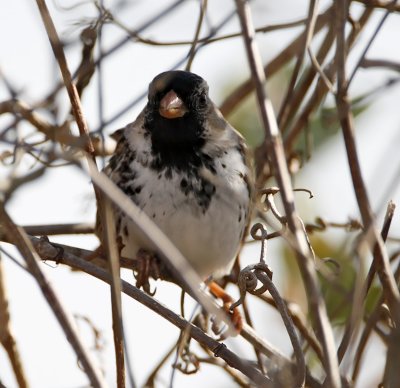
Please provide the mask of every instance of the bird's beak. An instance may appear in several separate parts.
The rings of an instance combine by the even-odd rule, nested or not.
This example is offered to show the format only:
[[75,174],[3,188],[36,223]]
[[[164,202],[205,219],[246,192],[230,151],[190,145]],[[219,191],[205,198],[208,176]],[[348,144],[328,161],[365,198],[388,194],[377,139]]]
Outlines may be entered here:
[[161,116],[168,119],[172,119],[182,117],[188,112],[188,110],[184,103],[172,89],[160,100],[159,112]]

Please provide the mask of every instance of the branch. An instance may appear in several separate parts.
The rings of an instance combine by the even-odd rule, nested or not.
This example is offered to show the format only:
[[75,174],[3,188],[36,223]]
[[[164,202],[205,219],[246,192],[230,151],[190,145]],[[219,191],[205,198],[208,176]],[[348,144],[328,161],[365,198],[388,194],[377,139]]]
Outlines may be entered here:
[[[346,326],[341,342],[338,348],[338,355],[339,363],[341,362],[344,356],[349,345],[353,335],[354,329],[353,325],[359,318],[361,314],[361,309],[357,309],[353,308],[350,319]],[[364,283],[361,288],[359,298],[364,301],[371,286],[376,272],[376,262],[374,259],[369,269],[367,277]],[[390,202],[388,205],[385,217],[381,232],[382,240],[385,242],[387,238],[390,227],[394,214],[395,206],[393,202]]]
[[85,143],[85,148],[88,153],[92,155],[94,161],[94,148],[89,136],[89,132],[86,121],[83,115],[80,99],[76,87],[72,81],[71,73],[69,71],[62,45],[59,39],[57,32],[46,4],[45,0],[36,0],[46,31],[56,59],[58,63],[71,104],[75,119],[79,129],[80,134]]
[[[305,32],[303,32],[295,39],[280,53],[264,67],[264,72],[270,76],[270,77],[285,66],[291,59],[301,51],[305,37]],[[254,90],[254,84],[251,77],[240,85],[227,97],[225,99],[220,106],[220,109],[223,115],[226,116],[233,112],[238,105]],[[326,24],[330,20],[331,8],[325,12],[318,16],[315,27],[315,33],[320,32]]]
[[[59,126],[49,122],[39,114],[32,109],[28,104],[23,101],[17,99],[13,99],[0,102],[0,115],[8,113],[15,115],[17,122],[22,118],[29,123],[40,132],[44,134],[46,138],[63,145],[70,146],[81,149],[84,148],[84,143],[81,137],[75,136],[71,134],[68,121]],[[112,148],[96,135],[89,135],[94,148],[94,155],[99,156],[110,155],[113,151]]]
[[190,71],[196,52],[196,47],[199,41],[199,37],[203,23],[204,17],[206,12],[208,0],[202,0],[200,3],[200,13],[197,24],[194,38],[191,44],[190,50],[188,54],[188,61],[185,69],[186,71]]
[[3,271],[3,262],[0,255],[0,344],[2,344],[7,354],[13,369],[19,388],[28,388],[28,384],[18,348],[14,336],[12,332],[9,307],[5,284],[5,275]]
[[303,387],[305,382],[306,374],[306,369],[304,357],[300,343],[297,335],[295,330],[293,322],[288,312],[286,305],[280,295],[278,291],[270,278],[265,273],[259,273],[260,281],[267,285],[269,293],[270,293],[276,303],[279,312],[281,316],[289,336],[294,352],[297,363],[296,366],[297,371],[296,375],[295,386],[298,387]]
[[[33,237],[29,237],[35,249],[44,261],[49,261],[67,265],[73,268],[81,270],[91,275],[90,268],[87,270],[85,263],[91,266],[105,270],[107,268],[105,259],[98,260],[93,260],[93,252],[83,249],[50,242],[46,239]],[[278,350],[269,344],[254,331],[250,326],[245,324],[240,334],[247,341],[256,349],[262,353],[277,365],[288,365],[291,369],[295,368],[295,364]],[[133,270],[137,269],[137,261],[130,259],[120,258],[121,266]],[[310,332],[305,336],[310,338],[309,340],[317,353],[321,358],[321,353]],[[318,386],[318,382],[307,372],[307,385],[309,382],[313,386]],[[178,283],[176,279],[170,278],[160,278],[173,283],[181,287],[182,285]],[[294,320],[302,322],[301,318],[297,316],[299,314],[291,312]],[[300,331],[307,331],[304,323],[297,324]],[[144,301],[139,297],[135,299],[147,306],[146,301]],[[162,312],[158,312],[159,315],[169,320]],[[264,301],[263,295],[258,296]],[[77,259],[79,264],[75,264]]]
[[360,63],[359,66],[362,68],[366,69],[374,67],[389,69],[395,71],[400,72],[400,63],[392,61],[387,60],[375,59],[371,59],[363,58]]
[[392,1],[378,0],[354,0],[357,2],[362,3],[365,7],[370,8],[374,8],[389,9],[396,12],[400,12],[400,5],[393,4],[393,2]]
[[[57,224],[29,225],[21,226],[25,231],[28,235],[39,236],[61,235],[78,234],[94,234],[94,227],[92,223],[72,223],[70,224]],[[0,241],[2,237],[0,234]]]
[[[219,357],[223,359],[232,367],[239,370],[261,387],[270,386],[268,378],[263,375],[249,363],[241,359],[227,348],[223,343],[220,343],[204,333],[201,329],[187,321],[177,314],[170,310],[155,299],[137,288],[131,285],[125,281],[121,280],[122,292],[128,295],[161,316],[180,329],[186,331],[189,326],[190,336],[213,352],[215,357]],[[56,261],[82,271],[103,281],[110,284],[111,278],[109,272],[68,252],[64,251],[60,259],[60,250],[47,241],[32,238],[36,243],[39,251],[43,260]]]
[[323,348],[325,369],[330,387],[340,387],[340,377],[337,359],[334,353],[335,349],[333,334],[328,319],[324,302],[319,288],[315,269],[308,243],[295,209],[291,184],[281,139],[271,103],[267,96],[264,88],[265,78],[258,49],[254,39],[254,29],[252,25],[250,8],[247,1],[242,0],[236,0],[237,7],[241,25],[250,68],[255,85],[260,112],[266,136],[265,147],[269,151],[269,155],[280,190],[289,228],[293,236],[298,262],[309,297],[310,310],[315,321],[317,334]]
[[5,229],[5,232],[8,238],[18,249],[25,260],[32,275],[37,282],[50,307],[58,320],[67,338],[74,350],[81,364],[93,387],[98,388],[105,387],[106,385],[99,370],[95,366],[91,359],[90,355],[84,347],[77,332],[72,318],[62,304],[46,276],[42,271],[39,265],[40,260],[26,233],[20,228],[15,225],[5,210],[3,203],[0,202],[0,219]]
[[[89,136],[89,132],[86,121],[84,117],[78,92],[76,86],[73,84],[71,74],[68,68],[62,45],[47,7],[45,0],[36,0],[56,59],[58,63],[67,90],[74,115],[80,134],[85,143],[85,149],[87,152],[87,161],[92,165],[92,169],[97,169],[94,147]],[[124,342],[123,335],[123,327],[121,315],[121,293],[119,281],[119,271],[118,258],[116,252],[115,240],[112,242],[108,241],[107,247],[107,256],[109,260],[110,269],[112,276],[111,289],[112,311],[115,349],[117,366],[116,371],[118,388],[125,388],[125,375],[123,346]],[[94,185],[95,194],[103,223],[108,218],[105,217],[106,205],[102,203],[102,199],[100,194]],[[105,234],[110,237],[110,230]]]
[[[108,268],[111,276],[111,285],[110,290],[111,294],[111,298],[113,333],[116,362],[117,388],[125,388],[125,369],[124,346],[124,332],[122,316],[121,297],[120,269],[119,262],[119,253],[117,245],[117,241],[115,225],[116,225],[115,216],[108,198],[104,198],[100,207],[102,224],[103,226],[103,245],[106,251]],[[135,382],[133,381],[134,388],[135,388]]]
[[339,118],[341,124],[354,190],[364,227],[364,235],[373,252],[379,275],[386,297],[396,321],[400,326],[400,294],[393,276],[382,238],[377,230],[376,226],[375,217],[372,211],[364,181],[362,176],[354,134],[354,124],[352,114],[348,100],[347,91],[348,84],[345,73],[346,55],[347,52],[345,42],[345,26],[348,10],[348,4],[346,0],[341,0],[336,3],[337,17],[337,48],[336,53],[337,75],[338,75],[336,101]]
[[347,83],[347,88],[348,88],[352,81],[362,62],[365,58],[366,55],[368,51],[378,34],[389,15],[391,15],[393,12],[394,7],[397,2],[397,0],[392,0],[388,5],[387,11],[385,13],[382,17],[369,41],[365,47],[350,76]]
[[[307,124],[311,115],[317,107],[319,107],[324,98],[329,90],[325,82],[320,78],[313,92],[303,109],[297,117],[295,121],[291,126],[290,130],[286,134],[284,142],[286,154],[290,155],[292,152],[298,137],[301,132]],[[350,49],[356,41],[357,38],[369,20],[373,13],[373,8],[369,8],[364,10],[363,14],[359,18],[353,26],[345,44],[346,50]],[[336,69],[335,60],[333,59],[326,67],[325,74],[331,83],[334,83]],[[335,36],[334,32],[334,28],[331,28],[332,34],[328,33],[326,40],[330,42],[329,47],[330,47]],[[304,96],[298,99],[299,103],[303,103]]]
[[[284,300],[286,307],[291,318],[296,327],[306,341],[313,350],[322,363],[323,359],[323,355],[322,350],[319,343],[315,337],[314,333],[309,329],[307,324],[306,317],[302,313],[300,308],[297,304]],[[264,301],[272,306],[277,307],[275,300],[271,297],[267,295],[257,295],[257,297]]]
[[[375,307],[366,321],[364,329],[362,334],[360,337],[355,354],[354,361],[354,366],[352,376],[352,381],[356,381],[360,370],[361,364],[361,359],[364,353],[365,348],[371,332],[376,328],[376,324],[382,317],[387,310],[384,306],[384,299],[383,295],[381,295],[375,306]],[[398,284],[400,277],[400,261],[395,271],[395,279]],[[397,257],[400,255],[399,251],[393,256]]]
[[[110,16],[111,22],[119,27],[131,36],[131,38],[140,43],[145,44],[152,46],[175,46],[192,45],[194,40],[166,41],[162,41],[146,38],[139,34],[138,30],[132,30],[125,26],[124,23],[116,19],[115,15],[111,15],[110,11],[107,10]],[[297,27],[307,23],[308,18],[304,18],[295,21],[264,26],[260,27],[255,30],[258,33],[266,33],[279,30]],[[197,43],[200,44],[209,44],[235,38],[242,37],[241,33],[233,33],[219,36],[213,38],[208,36],[202,38],[198,38]]]
[[293,93],[301,68],[303,64],[304,58],[313,37],[319,3],[319,0],[310,0],[308,15],[306,26],[304,33],[304,41],[302,50],[299,54],[294,68],[291,77],[286,93],[283,99],[277,119],[278,123],[280,124],[284,118],[286,122],[286,116],[291,102],[293,97]]

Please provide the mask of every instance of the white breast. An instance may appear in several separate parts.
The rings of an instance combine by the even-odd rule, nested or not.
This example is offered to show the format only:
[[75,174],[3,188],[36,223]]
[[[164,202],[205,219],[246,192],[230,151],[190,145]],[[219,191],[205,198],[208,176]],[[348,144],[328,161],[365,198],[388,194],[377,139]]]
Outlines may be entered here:
[[[173,172],[170,178],[142,165],[137,161],[132,162],[132,167],[137,173],[134,183],[142,187],[140,194],[135,196],[135,201],[144,212],[160,227],[203,278],[213,275],[219,277],[229,272],[233,261],[236,257],[246,224],[249,204],[249,194],[247,185],[243,178],[247,171],[239,152],[235,149],[219,158],[216,164],[216,175],[205,169],[203,177],[215,186],[215,192],[205,212],[201,209],[193,193],[185,194],[180,188],[183,173]],[[135,238],[136,232],[134,226],[125,218],[121,226],[121,230],[128,230],[128,238],[122,233],[124,247],[121,253],[126,257],[135,257],[139,248],[154,250],[154,247],[144,246],[143,242]],[[185,176],[188,180],[194,177]]]

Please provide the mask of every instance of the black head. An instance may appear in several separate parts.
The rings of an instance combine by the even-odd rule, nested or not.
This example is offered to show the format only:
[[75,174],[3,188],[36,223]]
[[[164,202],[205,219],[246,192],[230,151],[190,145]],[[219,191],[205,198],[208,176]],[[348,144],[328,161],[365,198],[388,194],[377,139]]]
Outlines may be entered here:
[[148,99],[150,104],[159,104],[161,100],[172,89],[185,104],[189,111],[188,113],[198,113],[206,107],[208,100],[208,86],[205,80],[196,74],[186,71],[167,71],[156,76],[150,84],[149,87]]
[[208,85],[200,76],[186,71],[169,71],[160,74],[153,79],[149,86],[148,103],[146,107],[145,122],[145,127],[149,132],[152,142],[153,152],[165,157],[172,153],[184,154],[198,150],[204,143],[204,125],[210,102],[208,95]]

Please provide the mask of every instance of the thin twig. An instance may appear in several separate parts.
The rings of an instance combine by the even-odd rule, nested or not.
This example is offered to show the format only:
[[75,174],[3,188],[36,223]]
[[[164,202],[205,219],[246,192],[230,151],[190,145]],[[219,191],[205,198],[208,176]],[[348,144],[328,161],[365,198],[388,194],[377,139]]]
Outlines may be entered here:
[[389,69],[395,71],[400,72],[400,63],[388,60],[376,59],[372,59],[364,58],[359,64],[360,68],[368,69],[369,68],[375,67]]
[[[382,294],[376,304],[374,309],[366,321],[366,323],[362,334],[360,337],[354,358],[354,367],[352,375],[352,381],[356,381],[359,373],[361,365],[361,361],[366,345],[371,333],[376,327],[377,322],[381,319],[384,314],[384,307],[383,309],[384,302],[384,298],[383,294]],[[399,282],[400,276],[400,262],[399,262],[394,274],[397,283]],[[396,256],[400,256],[400,252],[397,252]]]
[[15,338],[13,334],[10,315],[7,292],[6,293],[5,274],[3,268],[3,261],[0,253],[0,342],[7,354],[11,364],[17,383],[20,388],[28,388],[29,385],[27,379]]
[[[270,344],[260,337],[254,329],[247,325],[244,325],[241,336],[249,342],[253,347],[257,349],[273,361],[280,368],[289,368],[289,370],[293,370],[296,367],[294,363],[287,357],[276,348]],[[322,387],[318,382],[307,370],[306,379],[306,386],[317,387]]]
[[[391,224],[394,216],[394,214],[396,207],[395,203],[393,201],[389,201],[387,207],[385,216],[381,232],[381,235],[383,242],[386,242]],[[374,260],[371,265],[370,270],[367,276],[366,282],[366,286],[367,292],[371,286],[377,267],[375,260]],[[375,247],[376,250],[379,247]]]
[[335,348],[332,330],[326,312],[326,307],[319,288],[315,269],[308,243],[295,209],[291,184],[282,143],[271,103],[267,96],[264,88],[265,78],[257,45],[254,39],[254,29],[252,25],[250,8],[247,1],[242,0],[236,0],[237,7],[252,75],[255,86],[262,120],[266,137],[265,147],[269,154],[280,190],[289,228],[293,236],[296,247],[298,262],[309,297],[310,310],[315,322],[317,335],[322,345],[324,356],[324,365],[330,387],[340,387],[340,377],[337,359],[333,352]]
[[[86,262],[92,266],[104,269],[106,268],[104,261],[100,267],[92,262],[93,252],[78,248],[66,246],[61,244],[51,243],[45,239],[39,239],[35,237],[30,237],[31,242],[42,259],[43,260],[69,265],[73,268],[78,269],[91,274],[90,269],[86,271]],[[244,324],[243,329],[240,334],[247,341],[255,348],[271,359],[278,365],[290,365],[290,369],[294,367],[293,363],[277,349],[263,339],[248,325]],[[121,258],[121,264],[126,268],[135,269],[134,264],[130,264],[135,260]],[[307,380],[316,383],[314,378],[307,372]],[[61,258],[56,255],[60,252],[61,247],[63,254]],[[171,281],[177,284],[175,279],[165,279]],[[79,262],[79,267],[75,262],[77,259]],[[136,299],[142,304],[141,298]],[[162,316],[165,316],[161,313],[158,313]]]
[[[296,55],[301,52],[303,45],[305,34],[305,32],[303,32],[296,38],[283,50],[273,59],[265,65],[264,69],[265,73],[271,76],[281,69]],[[233,112],[236,108],[254,89],[254,84],[252,78],[250,78],[235,88],[236,89],[227,96],[220,106],[220,109],[223,115],[226,116]],[[315,33],[320,32],[330,19],[331,9],[318,16],[315,27]]]
[[294,352],[297,363],[296,364],[297,371],[296,372],[296,378],[293,383],[295,387],[303,387],[305,382],[306,374],[306,369],[304,357],[300,343],[297,335],[295,329],[294,325],[286,306],[278,291],[270,278],[266,274],[260,273],[259,275],[262,282],[267,285],[269,293],[270,293],[276,303],[277,307],[285,326],[289,336]]
[[[353,322],[357,321],[362,313],[362,309],[357,309],[358,314],[354,314],[356,311],[355,307],[352,311],[353,311],[352,316],[346,326],[344,332],[341,342],[338,348],[338,355],[339,363],[341,362],[344,356],[352,338],[354,329],[353,326]],[[386,241],[388,234],[389,229],[394,215],[395,206],[393,202],[390,202],[388,205],[381,233],[382,239],[384,241]],[[370,288],[376,272],[376,264],[375,259],[371,265],[366,279],[364,284],[360,292],[361,299],[365,299]]]
[[390,8],[391,10],[396,12],[400,12],[400,4],[396,5],[393,5],[392,2],[385,0],[355,0],[355,1],[363,4],[364,6],[369,8],[386,9]]
[[[306,103],[302,111],[298,116],[292,125],[289,131],[287,131],[284,141],[285,149],[287,155],[291,154],[297,139],[299,135],[307,124],[311,115],[320,105],[329,90],[325,82],[321,79],[317,84],[312,94]],[[348,51],[355,42],[357,38],[369,20],[373,13],[373,8],[369,8],[364,10],[364,11],[353,27],[346,41],[345,47]],[[326,67],[325,74],[332,84],[335,78],[336,66],[334,58]],[[336,36],[334,27],[333,27],[330,42],[333,42],[332,38]],[[303,102],[302,97],[298,101]]]
[[[323,361],[323,355],[321,347],[314,334],[309,328],[305,316],[301,312],[300,307],[296,304],[290,302],[285,301],[286,307],[289,314],[293,322],[297,329],[320,360]],[[271,297],[265,294],[260,295],[255,295],[260,299],[272,306],[277,307],[275,300]]]
[[[372,211],[360,167],[354,133],[354,126],[352,113],[349,105],[347,93],[348,83],[345,70],[346,60],[345,33],[345,26],[349,4],[344,0],[336,1],[336,18],[337,38],[336,61],[338,78],[336,100],[339,118],[341,124],[347,155],[349,167],[353,183],[354,190],[364,227],[364,243],[367,243],[373,253],[383,291],[388,304],[391,316],[395,323],[395,327],[390,331],[391,343],[395,343],[399,340],[400,332],[400,293],[391,270],[385,247],[381,237],[377,231],[375,217]],[[398,367],[393,357],[398,357],[398,350],[395,346],[389,345],[384,377],[384,386],[395,386],[396,376],[398,376]]]
[[[68,93],[75,119],[79,129],[80,135],[85,140],[85,149],[90,156],[86,158],[95,170],[97,168],[93,145],[89,136],[89,132],[86,121],[84,117],[78,92],[76,86],[73,84],[71,74],[68,68],[63,48],[45,1],[43,0],[36,0],[56,59],[58,62],[66,88]],[[121,313],[121,293],[119,281],[119,275],[118,258],[116,254],[115,242],[108,241],[107,247],[108,251],[108,255],[112,277],[111,287],[113,319],[115,352],[116,352],[117,372],[117,382],[119,388],[125,388],[125,375],[123,346],[124,342],[123,337],[123,329]],[[101,195],[94,186],[97,201],[100,212],[103,215],[102,209],[103,205]],[[104,223],[107,218],[103,218]]]
[[59,66],[69,97],[76,122],[78,126],[81,137],[84,139],[86,151],[92,155],[94,161],[94,148],[89,136],[89,132],[86,121],[83,115],[80,99],[76,87],[72,81],[71,74],[68,67],[63,48],[45,1],[46,0],[36,0],[37,4],[53,50],[55,58],[58,62]]
[[385,293],[392,312],[395,316],[396,321],[400,326],[400,294],[391,271],[386,251],[382,239],[377,230],[374,216],[370,204],[367,192],[361,171],[355,139],[353,117],[348,100],[347,93],[347,82],[345,70],[346,59],[345,30],[345,24],[347,19],[348,5],[347,0],[341,0],[336,3],[337,17],[337,48],[336,53],[337,75],[338,75],[336,100],[338,112],[344,138],[349,165],[355,193],[364,227],[365,235],[368,241],[372,242],[371,246],[374,253],[374,260],[377,266],[380,279]]
[[[116,232],[115,227],[115,217],[109,200],[105,198],[102,202],[102,206],[100,207],[102,224],[103,226],[103,245],[106,250],[108,266],[112,280],[110,289],[111,297],[114,346],[115,351],[116,363],[117,387],[120,388],[125,388],[125,369],[124,346],[124,333],[122,317],[121,296],[120,271]],[[134,386],[132,388],[136,387],[134,381],[133,382]]]
[[92,223],[71,223],[69,224],[54,224],[32,225],[25,225],[21,226],[27,234],[37,236],[63,235],[72,234],[92,234],[94,231],[94,227]]
[[214,365],[223,369],[234,381],[239,387],[248,388],[249,386],[248,382],[245,380],[241,374],[239,374],[237,370],[232,368],[224,362],[214,357],[213,358],[212,352],[208,349],[204,347],[201,348],[210,356],[206,358],[202,358],[198,357],[197,359],[199,363],[204,363],[212,365]]
[[39,266],[40,259],[26,234],[23,230],[15,225],[7,213],[2,203],[0,203],[0,218],[4,227],[9,240],[18,248],[22,256],[25,260],[32,274],[36,280],[41,290],[49,305],[59,322],[67,338],[74,350],[83,368],[93,387],[98,388],[107,386],[100,372],[95,366],[89,354],[82,343],[77,332],[72,318],[62,304],[61,301],[55,292],[46,276]]
[[[113,116],[103,123],[103,126],[107,126],[116,120],[129,111],[146,97],[148,91],[144,91],[132,99],[132,101],[130,102],[116,113]],[[222,21],[213,28],[211,30],[208,37],[212,37],[221,29],[232,19],[236,12],[233,11],[227,15]],[[187,57],[186,55],[180,59],[174,64],[171,66],[169,66],[172,71],[179,68],[187,61]],[[202,43],[199,43],[197,47],[197,52],[201,49],[206,46],[206,42]],[[99,127],[94,131],[99,131],[100,129]]]
[[[222,343],[220,343],[204,333],[201,329],[187,321],[180,316],[167,308],[152,297],[137,288],[122,280],[121,279],[122,291],[123,292],[161,316],[180,329],[185,330],[190,325],[190,336],[213,352],[215,357],[220,357],[226,361],[232,367],[239,370],[261,387],[270,386],[268,378],[262,375],[259,371],[232,352]],[[65,264],[71,267],[85,272],[107,283],[111,283],[111,277],[109,272],[70,253],[63,252],[62,257],[57,259],[58,262]],[[55,256],[59,253],[57,248],[45,241],[38,241],[36,238],[37,243],[42,245],[41,252],[43,260],[55,261]]]
[[207,4],[208,0],[201,0],[200,3],[200,13],[197,24],[194,38],[191,45],[190,50],[188,54],[188,61],[185,69],[186,71],[190,71],[194,57],[196,53],[196,47],[198,43],[202,25],[203,25],[203,22],[207,7]]
[[316,71],[319,75],[321,79],[325,84],[329,92],[333,92],[334,87],[333,86],[328,77],[325,73],[313,52],[311,48],[311,46],[310,45],[307,49],[311,62]]
[[366,55],[368,51],[378,34],[386,20],[387,20],[388,16],[392,14],[394,7],[397,2],[397,0],[392,0],[388,5],[388,7],[377,26],[373,34],[364,49],[353,70],[349,78],[348,77],[347,88],[350,85],[363,60],[364,60]]
[[[146,38],[140,35],[138,31],[134,31],[125,26],[125,24],[112,15],[110,20],[116,25],[126,32],[137,42],[153,46],[184,46],[193,44],[193,40],[167,41],[162,41]],[[256,33],[266,33],[300,26],[306,24],[307,19],[300,19],[295,21],[270,25],[267,25],[263,27],[256,28]],[[209,36],[202,38],[198,38],[197,43],[203,43],[209,45],[209,44],[235,38],[240,38],[242,33],[233,33],[219,36],[213,38]]]
[[310,0],[306,28],[304,32],[304,45],[303,49],[298,56],[295,66],[292,73],[288,88],[287,88],[285,96],[281,105],[280,110],[277,117],[278,125],[280,125],[284,117],[287,113],[288,107],[290,103],[293,96],[293,91],[297,81],[305,56],[306,52],[307,52],[313,36],[316,22],[319,3],[319,0]]
[[55,131],[55,127],[35,112],[25,103],[17,99],[9,100],[0,102],[0,114],[11,113],[21,117],[31,124],[41,132],[45,134],[47,137],[52,138],[56,135]]
[[[286,120],[282,120],[280,124],[281,132],[286,133],[288,129],[289,124],[293,119],[299,108],[303,103],[307,93],[310,89],[317,74],[317,69],[315,65],[309,66],[307,70],[303,73],[299,84],[294,91],[294,95],[291,102],[287,116]],[[323,63],[328,55],[334,42],[335,36],[333,27],[330,24],[326,33],[323,40],[320,45],[316,57],[316,61],[319,63]],[[324,74],[326,76],[325,71]]]

